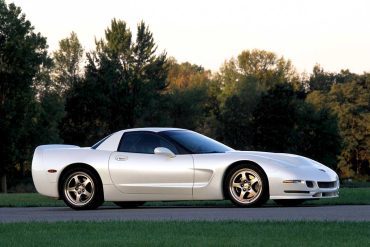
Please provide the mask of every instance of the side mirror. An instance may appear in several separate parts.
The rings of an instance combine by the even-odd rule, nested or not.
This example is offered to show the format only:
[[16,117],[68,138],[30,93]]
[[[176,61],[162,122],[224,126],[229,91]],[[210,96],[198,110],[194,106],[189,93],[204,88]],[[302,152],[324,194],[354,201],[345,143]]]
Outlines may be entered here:
[[154,149],[154,154],[160,155],[164,155],[170,157],[170,158],[174,158],[176,156],[172,151],[167,148],[163,147],[158,147]]

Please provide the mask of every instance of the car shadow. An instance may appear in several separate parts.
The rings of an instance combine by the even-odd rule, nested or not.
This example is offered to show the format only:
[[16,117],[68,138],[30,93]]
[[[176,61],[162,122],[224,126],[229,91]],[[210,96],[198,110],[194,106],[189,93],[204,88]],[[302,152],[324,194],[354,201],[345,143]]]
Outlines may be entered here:
[[[278,209],[297,208],[317,208],[324,207],[343,206],[347,205],[333,205],[325,204],[327,205],[313,204],[304,204],[296,206],[282,206],[271,203],[272,204],[266,204],[262,206],[257,207],[253,207],[243,208],[232,205],[146,205],[135,207],[122,208],[118,206],[112,205],[105,205],[101,206],[97,209],[91,210],[86,211],[107,210],[136,210],[157,209],[207,209],[205,208],[213,209],[211,208],[218,209],[259,209],[274,208]],[[55,211],[56,209],[59,211],[74,210],[68,207],[55,207],[49,209]],[[76,212],[81,212],[80,210],[76,210]]]
[[289,206],[269,205],[265,205],[257,207],[253,207],[243,208],[232,205],[169,205],[153,206],[149,205],[147,206],[145,205],[137,207],[129,208],[123,208],[116,206],[102,206],[97,209],[98,210],[132,210],[159,209],[197,209],[212,208],[233,209],[255,209],[274,208],[278,209],[279,208],[308,208],[306,207],[315,208],[324,207],[341,206],[339,205],[324,205],[306,204],[302,204],[304,205],[293,206]]

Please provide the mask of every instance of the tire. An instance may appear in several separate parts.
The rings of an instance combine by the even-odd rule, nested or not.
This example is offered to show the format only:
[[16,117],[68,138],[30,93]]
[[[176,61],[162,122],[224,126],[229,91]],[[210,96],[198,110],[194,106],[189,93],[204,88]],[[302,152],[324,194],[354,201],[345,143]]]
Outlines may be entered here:
[[281,206],[289,207],[296,206],[300,205],[301,204],[306,200],[303,199],[282,199],[278,200],[274,200],[275,203]]
[[135,208],[141,206],[145,204],[145,202],[139,201],[121,201],[119,202],[112,202],[116,205],[122,208]]
[[269,193],[268,180],[265,174],[261,168],[254,164],[250,164],[241,164],[234,167],[227,173],[226,178],[224,182],[224,193],[236,206],[241,207],[253,207],[260,206],[267,202],[269,198]]
[[95,209],[102,205],[103,201],[103,190],[102,185],[99,178],[97,174],[88,169],[80,167],[75,167],[62,174],[59,184],[59,192],[62,198],[66,205],[73,209],[78,210],[88,210]]

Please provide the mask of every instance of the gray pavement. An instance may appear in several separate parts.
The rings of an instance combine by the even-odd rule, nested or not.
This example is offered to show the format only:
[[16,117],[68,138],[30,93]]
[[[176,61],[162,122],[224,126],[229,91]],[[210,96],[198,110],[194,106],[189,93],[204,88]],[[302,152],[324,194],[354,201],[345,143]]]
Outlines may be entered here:
[[118,220],[122,221],[131,220],[205,220],[209,221],[218,220],[287,220],[292,221],[299,220],[340,221],[370,221],[370,205],[346,205],[344,206],[320,206],[282,207],[243,208],[197,207],[142,207],[134,209],[122,209],[114,207],[102,207],[97,210],[83,211],[76,211],[66,207],[41,207],[19,208],[0,208],[0,222],[18,222],[41,221],[55,222],[56,221],[99,221]]

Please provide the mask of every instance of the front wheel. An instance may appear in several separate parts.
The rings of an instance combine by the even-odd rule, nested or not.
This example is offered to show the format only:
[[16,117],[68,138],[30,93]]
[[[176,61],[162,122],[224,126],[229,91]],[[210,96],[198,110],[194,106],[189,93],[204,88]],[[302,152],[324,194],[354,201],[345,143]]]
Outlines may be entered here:
[[77,210],[84,209],[94,209],[100,206],[103,202],[102,188],[97,175],[89,170],[84,168],[74,168],[62,175],[59,190],[62,198],[67,205],[72,208]]
[[226,193],[231,201],[236,205],[240,207],[248,207],[259,206],[263,204],[268,200],[269,196],[268,180],[263,170],[256,165],[252,164],[240,164],[231,169],[227,176],[225,180],[224,188]]

